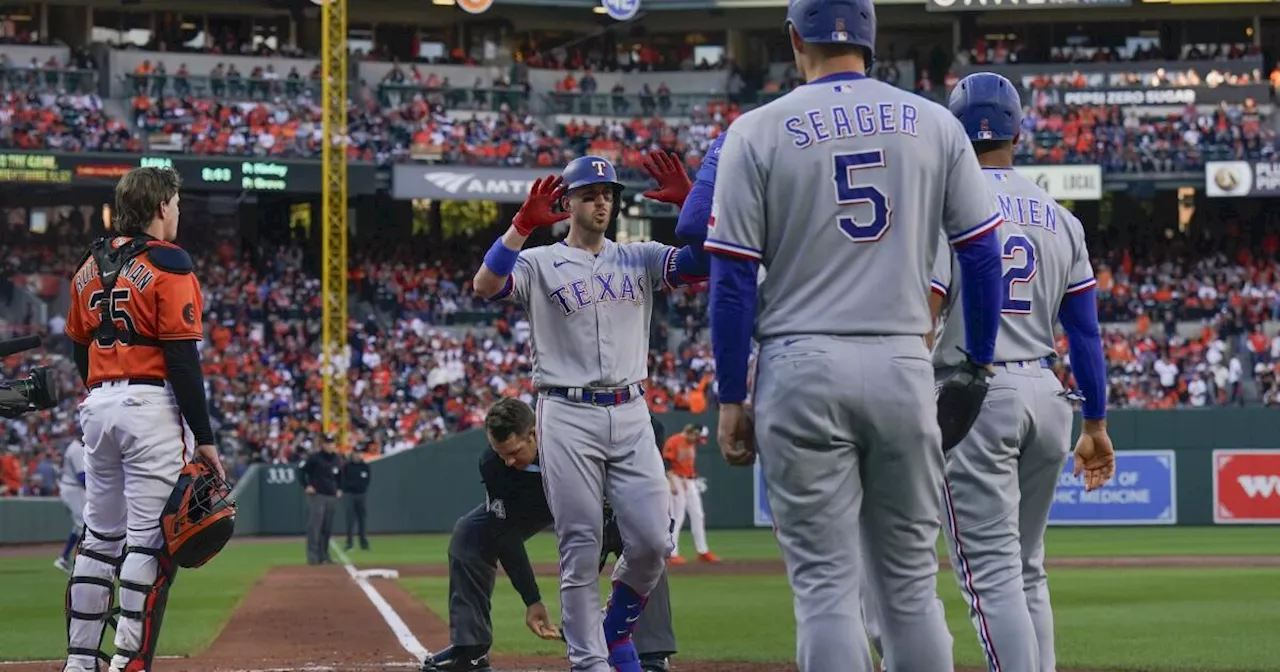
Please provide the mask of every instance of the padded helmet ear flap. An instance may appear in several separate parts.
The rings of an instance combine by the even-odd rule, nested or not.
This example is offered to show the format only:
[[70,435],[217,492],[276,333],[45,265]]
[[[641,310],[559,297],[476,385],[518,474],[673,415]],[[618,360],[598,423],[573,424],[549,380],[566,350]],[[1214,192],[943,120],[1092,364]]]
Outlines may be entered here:
[[183,469],[162,513],[161,522],[167,550],[177,564],[185,568],[198,568],[217,555],[233,535],[236,510],[235,504],[229,500],[230,490],[226,482],[201,460],[187,464]]

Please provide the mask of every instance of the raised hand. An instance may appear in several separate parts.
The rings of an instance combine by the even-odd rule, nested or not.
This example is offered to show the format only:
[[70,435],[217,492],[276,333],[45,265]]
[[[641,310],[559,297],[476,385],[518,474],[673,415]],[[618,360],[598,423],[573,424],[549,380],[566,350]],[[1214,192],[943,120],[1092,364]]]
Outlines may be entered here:
[[514,218],[512,224],[520,234],[527,237],[537,228],[549,226],[569,218],[570,214],[566,212],[558,213],[553,211],[554,204],[564,195],[563,179],[556,174],[535,180],[528,196]]
[[684,167],[674,154],[659,150],[653,150],[642,162],[643,167],[658,184],[658,188],[643,192],[643,196],[659,201],[682,206],[693,186]]

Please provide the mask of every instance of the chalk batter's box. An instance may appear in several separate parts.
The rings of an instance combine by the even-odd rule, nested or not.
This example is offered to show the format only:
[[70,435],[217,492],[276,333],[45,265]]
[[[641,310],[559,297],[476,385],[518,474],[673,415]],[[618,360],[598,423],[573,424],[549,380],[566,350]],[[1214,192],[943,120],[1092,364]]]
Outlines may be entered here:
[[1219,449],[1212,452],[1213,475],[1214,524],[1280,524],[1280,450],[1260,449]]
[[1074,476],[1074,457],[1068,456],[1056,484],[1053,503],[1050,510],[1049,524],[1060,526],[1103,526],[1176,525],[1177,518],[1176,455],[1172,450],[1142,451],[1116,451],[1116,473],[1106,484],[1090,492],[1085,490],[1083,478]]

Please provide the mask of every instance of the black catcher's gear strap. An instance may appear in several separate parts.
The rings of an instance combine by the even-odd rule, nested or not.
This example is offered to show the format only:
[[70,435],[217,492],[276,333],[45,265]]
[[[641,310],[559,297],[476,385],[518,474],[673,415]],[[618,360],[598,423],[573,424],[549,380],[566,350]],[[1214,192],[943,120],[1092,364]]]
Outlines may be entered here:
[[119,610],[122,616],[141,621],[142,626],[139,651],[118,649],[117,654],[127,657],[129,661],[125,668],[125,672],[150,672],[166,607],[169,590],[176,577],[177,567],[166,550],[136,547],[129,547],[126,553],[138,553],[157,557],[158,565],[156,578],[153,585],[148,586],[124,580],[120,581],[120,587],[145,595],[144,608],[142,612]]
[[989,389],[989,380],[994,374],[985,367],[974,362],[966,353],[966,358],[947,379],[938,391],[937,402],[937,417],[942,437],[942,448],[945,454],[955,447],[969,432],[977,418]]
[[[103,622],[114,630],[117,626],[116,616],[120,613],[119,607],[114,606],[115,584],[113,580],[99,577],[78,575],[73,574],[68,583],[65,596],[65,610],[68,632],[70,633],[71,620]],[[106,589],[108,597],[106,612],[82,612],[72,608],[72,591],[75,584],[97,585]],[[91,535],[102,541],[111,542],[119,542],[125,540],[125,535],[104,535],[96,532],[86,526],[81,537],[78,554],[96,560],[112,567],[118,575],[124,556],[112,557],[84,548],[85,535]],[[109,664],[112,657],[101,650],[101,641],[105,636],[105,624],[100,632],[98,648],[93,649],[74,646],[68,646],[67,651],[68,655],[90,656],[100,659]]]

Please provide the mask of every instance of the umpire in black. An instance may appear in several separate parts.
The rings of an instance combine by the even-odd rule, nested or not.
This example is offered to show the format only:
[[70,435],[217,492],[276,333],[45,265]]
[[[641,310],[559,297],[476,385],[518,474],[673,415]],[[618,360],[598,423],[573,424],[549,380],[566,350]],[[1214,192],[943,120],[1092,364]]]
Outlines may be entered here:
[[[561,640],[561,635],[543,604],[524,542],[554,523],[544,494],[539,465],[534,409],[516,398],[503,398],[489,410],[484,424],[491,449],[480,458],[480,474],[486,490],[486,501],[457,520],[449,547],[449,600],[451,645],[423,662],[421,672],[490,672],[488,653],[492,643],[491,600],[499,561],[526,605],[526,626],[542,639]],[[667,579],[665,571],[651,595],[632,635],[646,672],[666,672],[668,657],[676,652]],[[602,571],[609,554],[621,555],[621,535],[608,507],[603,512],[606,522],[600,565]]]
[[301,481],[308,499],[307,506],[307,561],[309,565],[332,564],[329,547],[338,500],[342,494],[340,486],[341,458],[335,453],[335,439],[327,434],[321,441],[321,449],[309,455],[300,470]]
[[369,544],[366,535],[366,496],[371,480],[371,469],[359,451],[352,450],[348,459],[342,467],[340,485],[343,496],[347,503],[346,518],[346,537],[345,550],[350,551],[353,547],[353,532],[357,530],[361,550],[369,550]]

